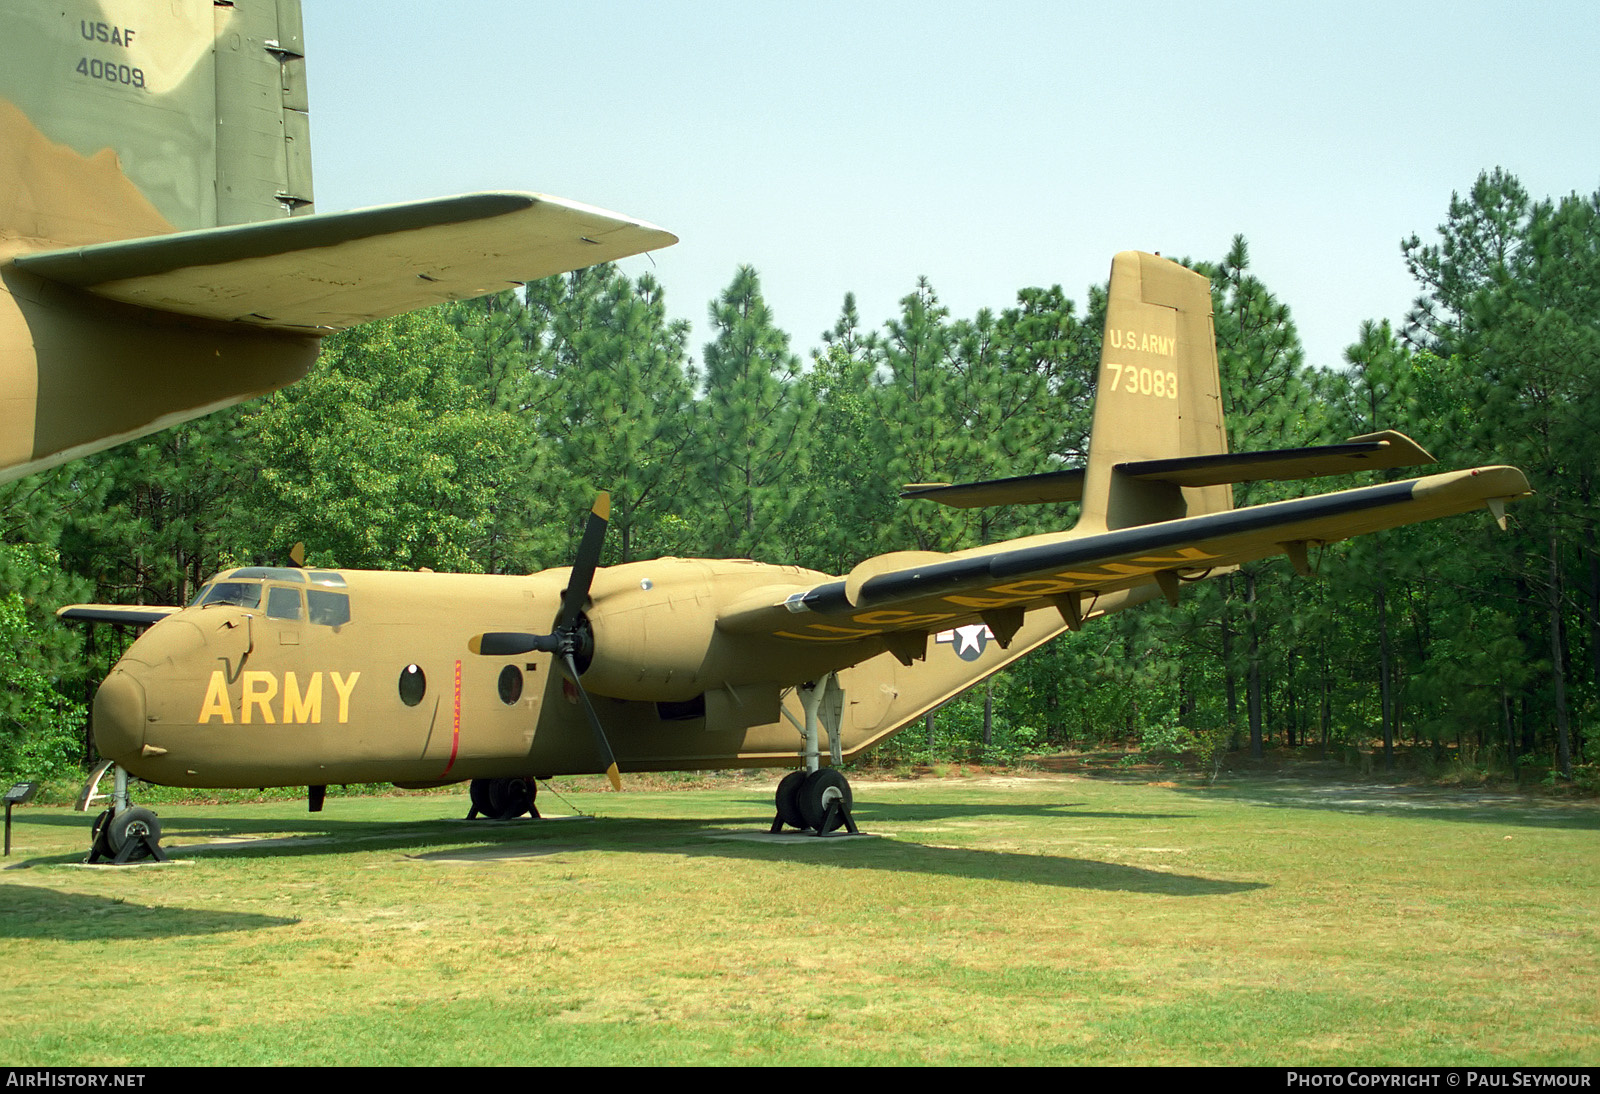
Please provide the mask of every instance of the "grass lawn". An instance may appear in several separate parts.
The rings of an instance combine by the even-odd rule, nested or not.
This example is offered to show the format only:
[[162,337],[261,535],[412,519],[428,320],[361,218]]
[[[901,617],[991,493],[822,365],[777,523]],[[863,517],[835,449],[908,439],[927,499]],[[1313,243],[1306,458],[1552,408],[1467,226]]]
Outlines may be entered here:
[[566,782],[568,800],[593,818],[541,793],[546,821],[465,822],[466,794],[333,798],[319,815],[296,803],[158,806],[173,865],[82,868],[89,819],[59,807],[20,806],[0,891],[0,955],[9,974],[0,1056],[8,1065],[586,1063],[1600,1064],[1600,806],[1504,796],[1249,776],[1219,786],[1025,774],[854,783],[864,839],[769,838],[772,778],[612,793]]

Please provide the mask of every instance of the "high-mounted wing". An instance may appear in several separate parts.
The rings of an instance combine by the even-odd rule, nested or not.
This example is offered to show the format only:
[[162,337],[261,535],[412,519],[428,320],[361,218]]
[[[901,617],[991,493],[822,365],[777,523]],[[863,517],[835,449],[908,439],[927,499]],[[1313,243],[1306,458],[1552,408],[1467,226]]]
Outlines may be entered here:
[[64,606],[56,611],[57,617],[67,621],[95,623],[100,622],[129,626],[146,626],[151,625],[182,609],[174,606],[143,606],[100,604],[75,604]]
[[28,254],[14,260],[18,269],[104,297],[161,311],[274,329],[324,333],[442,302],[503,290],[540,277],[610,261],[677,242],[675,236],[653,225],[578,203],[533,193],[495,192],[183,232]]
[[1309,547],[1487,506],[1499,517],[1505,502],[1531,493],[1524,475],[1513,467],[1485,467],[1086,535],[1069,532],[1030,537],[991,547],[943,555],[925,553],[868,560],[848,577],[801,591],[768,590],[730,606],[718,619],[722,630],[804,641],[852,641],[875,635],[941,630],[964,620],[982,619],[1004,646],[1029,610],[1054,607],[1073,626],[1095,611],[1097,598],[1154,584],[1173,597],[1180,582],[1271,555],[1286,554],[1302,569]]

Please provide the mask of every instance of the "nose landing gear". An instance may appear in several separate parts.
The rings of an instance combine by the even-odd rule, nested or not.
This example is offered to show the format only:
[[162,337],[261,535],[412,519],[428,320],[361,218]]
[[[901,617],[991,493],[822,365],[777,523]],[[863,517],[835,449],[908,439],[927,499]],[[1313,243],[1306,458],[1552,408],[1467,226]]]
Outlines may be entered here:
[[101,812],[94,822],[91,847],[85,863],[94,864],[105,862],[115,865],[123,865],[151,858],[160,862],[170,861],[160,847],[161,825],[156,813],[146,807],[131,805],[128,798],[127,773],[108,759],[102,762],[91,774],[80,795],[77,806],[79,811],[86,810],[88,803],[96,797],[99,782],[108,769],[115,771],[111,806]]
[[160,847],[161,825],[155,813],[146,807],[136,806],[121,810],[107,809],[100,814],[94,825],[92,845],[87,862],[92,863],[107,861],[114,865],[122,865],[149,858],[164,862],[169,860]]

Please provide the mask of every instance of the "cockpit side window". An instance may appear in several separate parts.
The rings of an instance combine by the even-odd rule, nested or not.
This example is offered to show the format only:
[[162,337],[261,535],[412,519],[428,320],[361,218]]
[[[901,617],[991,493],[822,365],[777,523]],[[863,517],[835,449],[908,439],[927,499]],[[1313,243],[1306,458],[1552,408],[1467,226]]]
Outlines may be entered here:
[[310,623],[336,627],[349,622],[350,618],[349,598],[347,594],[312,588],[307,590]]
[[300,621],[304,616],[301,601],[301,595],[298,589],[283,587],[270,587],[268,591],[266,614],[268,618],[296,621]]
[[261,601],[261,586],[259,582],[218,581],[204,589],[198,603],[203,606],[223,604],[247,608],[259,608]]

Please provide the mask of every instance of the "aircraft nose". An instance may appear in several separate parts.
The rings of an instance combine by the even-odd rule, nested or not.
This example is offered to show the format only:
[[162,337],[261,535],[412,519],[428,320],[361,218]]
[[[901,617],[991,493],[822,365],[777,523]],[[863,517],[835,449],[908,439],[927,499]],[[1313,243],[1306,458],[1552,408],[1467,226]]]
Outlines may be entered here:
[[95,742],[100,753],[126,766],[128,761],[138,756],[144,742],[146,703],[143,686],[127,671],[119,667],[113,670],[96,691],[93,708],[93,726]]

